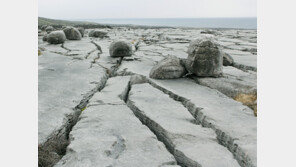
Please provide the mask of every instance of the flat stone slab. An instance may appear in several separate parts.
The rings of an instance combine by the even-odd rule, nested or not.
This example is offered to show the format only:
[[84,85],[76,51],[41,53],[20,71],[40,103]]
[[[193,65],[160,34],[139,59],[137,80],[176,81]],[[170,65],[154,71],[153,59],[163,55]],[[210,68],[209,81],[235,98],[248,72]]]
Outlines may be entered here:
[[232,153],[227,150],[227,148],[219,144],[214,130],[209,128],[205,128],[200,125],[194,124],[194,119],[185,107],[181,103],[174,100],[159,90],[146,83],[144,84],[133,85],[130,92],[128,102],[128,106],[130,106],[138,117],[151,129],[166,143],[168,148],[173,152],[178,162],[184,166],[192,167],[196,166],[211,167],[226,167],[233,166],[231,167],[239,166],[238,162],[233,158]]
[[230,66],[224,66],[223,69],[223,76],[218,78],[206,77],[194,77],[195,80],[200,84],[218,90],[229,97],[234,98],[239,94],[243,93],[246,94],[250,94],[257,93],[257,77],[255,73],[256,72],[250,71],[245,72],[243,71],[238,69]]
[[187,79],[163,80],[157,80],[151,79],[152,84],[168,94],[172,97],[183,102],[185,105],[200,123],[207,127],[215,129],[219,136],[221,142],[231,150],[239,161],[244,166],[256,166],[257,158],[257,120],[254,116],[252,110],[238,102],[228,97],[216,90],[196,84],[193,80]]
[[147,127],[143,125],[133,113],[118,96],[125,90],[128,84],[129,77],[115,77],[108,80],[105,87],[101,92],[97,92],[93,97],[88,106],[81,114],[81,120],[75,125],[70,134],[71,142],[67,149],[67,153],[55,167],[78,167],[82,166],[86,167],[101,166],[115,166],[126,167],[139,166],[143,167],[160,166],[177,166],[174,157],[168,152],[163,143],[159,142],[156,137]]
[[85,61],[74,61],[69,57],[45,51],[38,58],[38,129],[38,142],[43,143],[52,132],[59,129],[64,122],[67,114],[71,114],[73,112],[73,108],[84,98],[84,95],[96,87],[96,85],[106,74],[104,69],[100,67],[89,68],[89,63]]

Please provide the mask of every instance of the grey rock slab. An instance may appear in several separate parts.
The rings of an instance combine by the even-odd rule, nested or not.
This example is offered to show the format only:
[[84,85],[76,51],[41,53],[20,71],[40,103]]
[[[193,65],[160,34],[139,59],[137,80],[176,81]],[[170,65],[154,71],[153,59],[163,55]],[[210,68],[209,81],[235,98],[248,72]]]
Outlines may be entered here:
[[163,80],[158,80],[150,79],[155,86],[169,94],[174,98],[181,100],[184,104],[195,117],[200,122],[205,126],[215,129],[221,143],[222,143],[230,149],[238,161],[245,166],[256,166],[257,158],[257,120],[251,109],[239,102],[237,102],[216,90],[200,85],[196,84],[193,80],[187,79]]
[[60,128],[64,122],[67,114],[73,113],[73,108],[80,103],[80,102],[84,97],[84,95],[96,87],[96,84],[106,77],[105,70],[100,67],[93,68],[89,69],[89,63],[82,61],[74,61],[69,57],[64,56],[44,51],[42,56],[38,56],[38,125],[38,143],[43,143],[51,133]]
[[127,167],[136,166],[146,167],[168,165],[169,164],[177,166],[174,158],[166,149],[163,143],[157,140],[156,136],[145,126],[139,121],[132,112],[119,97],[122,92],[126,89],[130,77],[115,77],[108,80],[105,87],[101,92],[97,92],[92,98],[88,107],[81,113],[81,119],[73,128],[70,134],[71,142],[67,149],[66,155],[62,159],[55,167],[78,167],[82,166],[87,167],[100,166],[104,167],[109,166]]
[[209,128],[205,128],[200,125],[193,124],[194,119],[185,107],[179,102],[177,102],[159,90],[146,83],[147,84],[141,84],[133,85],[130,92],[128,100],[128,105],[133,109],[135,113],[145,124],[149,124],[149,128],[151,129],[166,143],[169,150],[174,153],[176,159],[181,165],[191,167],[199,166],[208,167],[226,167],[233,166],[231,167],[239,166],[237,161],[233,157],[231,153],[227,149],[227,148],[219,144],[216,138],[215,131]]
[[71,50],[80,51],[89,52],[93,50],[95,50],[98,48],[93,44],[91,43],[90,39],[84,38],[80,39],[82,40],[76,41],[70,41],[72,40],[67,41],[64,43],[64,47],[65,47]]
[[229,66],[223,68],[223,76],[219,78],[215,78],[205,77],[204,78],[194,77],[194,78],[199,84],[210,87],[210,88],[215,89],[221,92],[229,97],[234,98],[239,94],[243,93],[246,94],[250,94],[257,93],[257,78],[255,73],[249,72],[245,72],[233,67]]

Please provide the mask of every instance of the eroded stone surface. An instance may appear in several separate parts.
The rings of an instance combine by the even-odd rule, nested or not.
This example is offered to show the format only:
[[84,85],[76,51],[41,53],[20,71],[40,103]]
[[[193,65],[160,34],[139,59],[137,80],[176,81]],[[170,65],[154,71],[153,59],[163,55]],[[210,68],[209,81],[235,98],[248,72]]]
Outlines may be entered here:
[[[233,57],[235,63],[231,66],[223,67],[223,76],[219,78],[193,78],[189,75],[187,78],[170,80],[156,80],[148,78],[150,71],[157,62],[172,55],[182,59],[186,59],[189,42],[200,37],[203,30],[195,29],[170,28],[158,29],[131,29],[120,27],[111,29],[99,29],[108,33],[109,38],[94,38],[86,36],[80,40],[67,40],[62,44],[51,45],[42,40],[46,32],[42,31],[38,39],[38,49],[43,53],[38,57],[39,61],[39,144],[44,142],[48,136],[60,128],[68,118],[64,114],[73,114],[73,108],[82,102],[87,106],[70,133],[70,144],[64,157],[58,164],[68,166],[92,166],[100,162],[105,165],[122,166],[140,166],[137,157],[147,166],[150,162],[158,166],[176,166],[175,160],[169,152],[165,149],[162,141],[158,140],[152,132],[144,125],[140,123],[138,118],[133,114],[124,101],[130,98],[125,93],[129,92],[129,77],[114,77],[118,74],[123,75],[141,74],[132,77],[131,84],[141,84],[139,90],[144,92],[138,92],[138,99],[145,105],[152,107],[156,106],[160,110],[178,105],[181,111],[188,110],[185,117],[189,117],[188,112],[192,115],[192,126],[200,126],[193,123],[201,124],[209,133],[214,130],[218,142],[228,151],[227,155],[231,154],[241,166],[256,166],[256,118],[248,107],[230,98],[239,92],[256,91],[257,87],[256,81],[257,39],[255,30],[217,30],[213,33],[201,35],[211,38],[215,37],[223,51]],[[132,46],[133,57],[115,58],[109,56],[109,47],[112,41],[124,40]],[[156,88],[164,92],[158,97],[165,97],[165,101],[169,101],[170,106],[149,100],[151,95],[150,90]],[[180,112],[167,117],[151,118],[155,121],[177,119],[176,123],[182,122],[187,124],[188,120],[179,120]],[[198,136],[195,131],[191,132],[188,128],[184,129],[180,126],[179,130],[189,136],[188,143],[201,144],[197,142],[190,142],[192,138]],[[94,90],[103,80],[107,81],[106,87],[97,93],[98,89]],[[141,85],[147,81],[154,87],[144,91]],[[119,124],[125,125],[130,119],[133,126],[119,126]],[[185,137],[177,135],[175,141],[186,142],[179,138]],[[92,98],[88,92],[95,93]],[[169,94],[172,99],[168,100],[169,96],[164,94]],[[132,92],[135,85],[131,85]],[[167,124],[173,123],[168,120]],[[121,95],[122,100],[117,95]]]
[[38,57],[38,128],[38,142],[42,143],[49,137],[51,133],[60,128],[64,122],[67,114],[74,113],[73,108],[80,103],[86,93],[87,93],[96,87],[96,83],[98,83],[105,75],[105,70],[98,66],[94,68],[89,69],[89,64],[86,62],[80,62],[74,61],[69,57],[64,56],[57,54],[44,51],[42,55]]
[[133,85],[131,89],[128,101],[128,105],[132,108],[134,112],[142,121],[145,124],[157,134],[159,139],[163,141],[174,155],[177,161],[183,166],[188,166],[192,167],[196,166],[211,167],[227,167],[231,166],[234,167],[239,166],[237,162],[232,155],[227,149],[218,143],[215,132],[212,129],[204,128],[200,125],[196,125],[192,116],[182,104],[175,101],[165,94],[146,83],[146,84]]
[[159,142],[154,134],[135,117],[130,109],[125,104],[123,100],[119,97],[124,91],[128,84],[130,77],[116,77],[108,80],[105,87],[102,91],[95,94],[88,106],[81,115],[81,119],[73,129],[70,135],[72,139],[66,154],[60,162],[56,166],[70,167],[81,166],[89,167],[98,166],[119,166],[123,167],[140,166],[150,167],[151,166],[161,166],[165,164],[177,165],[174,158],[166,149],[163,143]]

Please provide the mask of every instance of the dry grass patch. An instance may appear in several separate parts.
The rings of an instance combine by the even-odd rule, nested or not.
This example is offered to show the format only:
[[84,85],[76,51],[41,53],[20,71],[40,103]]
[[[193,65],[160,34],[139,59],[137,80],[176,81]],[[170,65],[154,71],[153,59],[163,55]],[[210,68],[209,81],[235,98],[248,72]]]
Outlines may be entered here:
[[42,54],[40,50],[38,48],[38,56],[40,56]]
[[239,94],[233,99],[240,102],[249,107],[254,111],[254,114],[257,118],[257,94],[253,93],[255,94]]

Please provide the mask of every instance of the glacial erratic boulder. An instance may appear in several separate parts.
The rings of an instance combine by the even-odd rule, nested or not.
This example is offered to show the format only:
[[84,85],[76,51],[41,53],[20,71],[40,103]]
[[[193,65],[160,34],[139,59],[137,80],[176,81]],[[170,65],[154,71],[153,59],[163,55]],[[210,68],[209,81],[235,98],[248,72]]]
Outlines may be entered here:
[[83,38],[85,30],[83,27],[79,27],[77,28]]
[[51,44],[60,44],[65,42],[66,38],[65,33],[62,31],[55,31],[51,32],[51,33],[47,35],[47,42]]
[[91,30],[89,33],[89,37],[102,38],[108,37],[107,36],[107,32],[96,30]]
[[52,26],[47,26],[45,29],[46,32],[49,33],[55,30],[54,29]]
[[228,55],[230,54],[224,53],[223,54],[223,66],[229,66],[233,65],[234,61],[232,57],[233,56]]
[[179,59],[175,56],[168,56],[157,63],[151,70],[149,76],[150,78],[159,79],[172,79],[179,78],[185,75],[186,74],[186,70]]
[[201,38],[191,42],[187,51],[188,55],[187,60],[185,66],[188,71],[196,75],[196,76],[207,77],[218,77],[222,75],[223,59],[222,53],[218,47],[218,44],[211,38]]
[[127,57],[132,56],[132,45],[130,43],[123,41],[116,41],[112,42],[109,48],[109,53],[111,57]]
[[77,28],[71,27],[67,27],[64,29],[63,30],[65,34],[67,39],[70,40],[80,40],[82,38],[81,34]]

